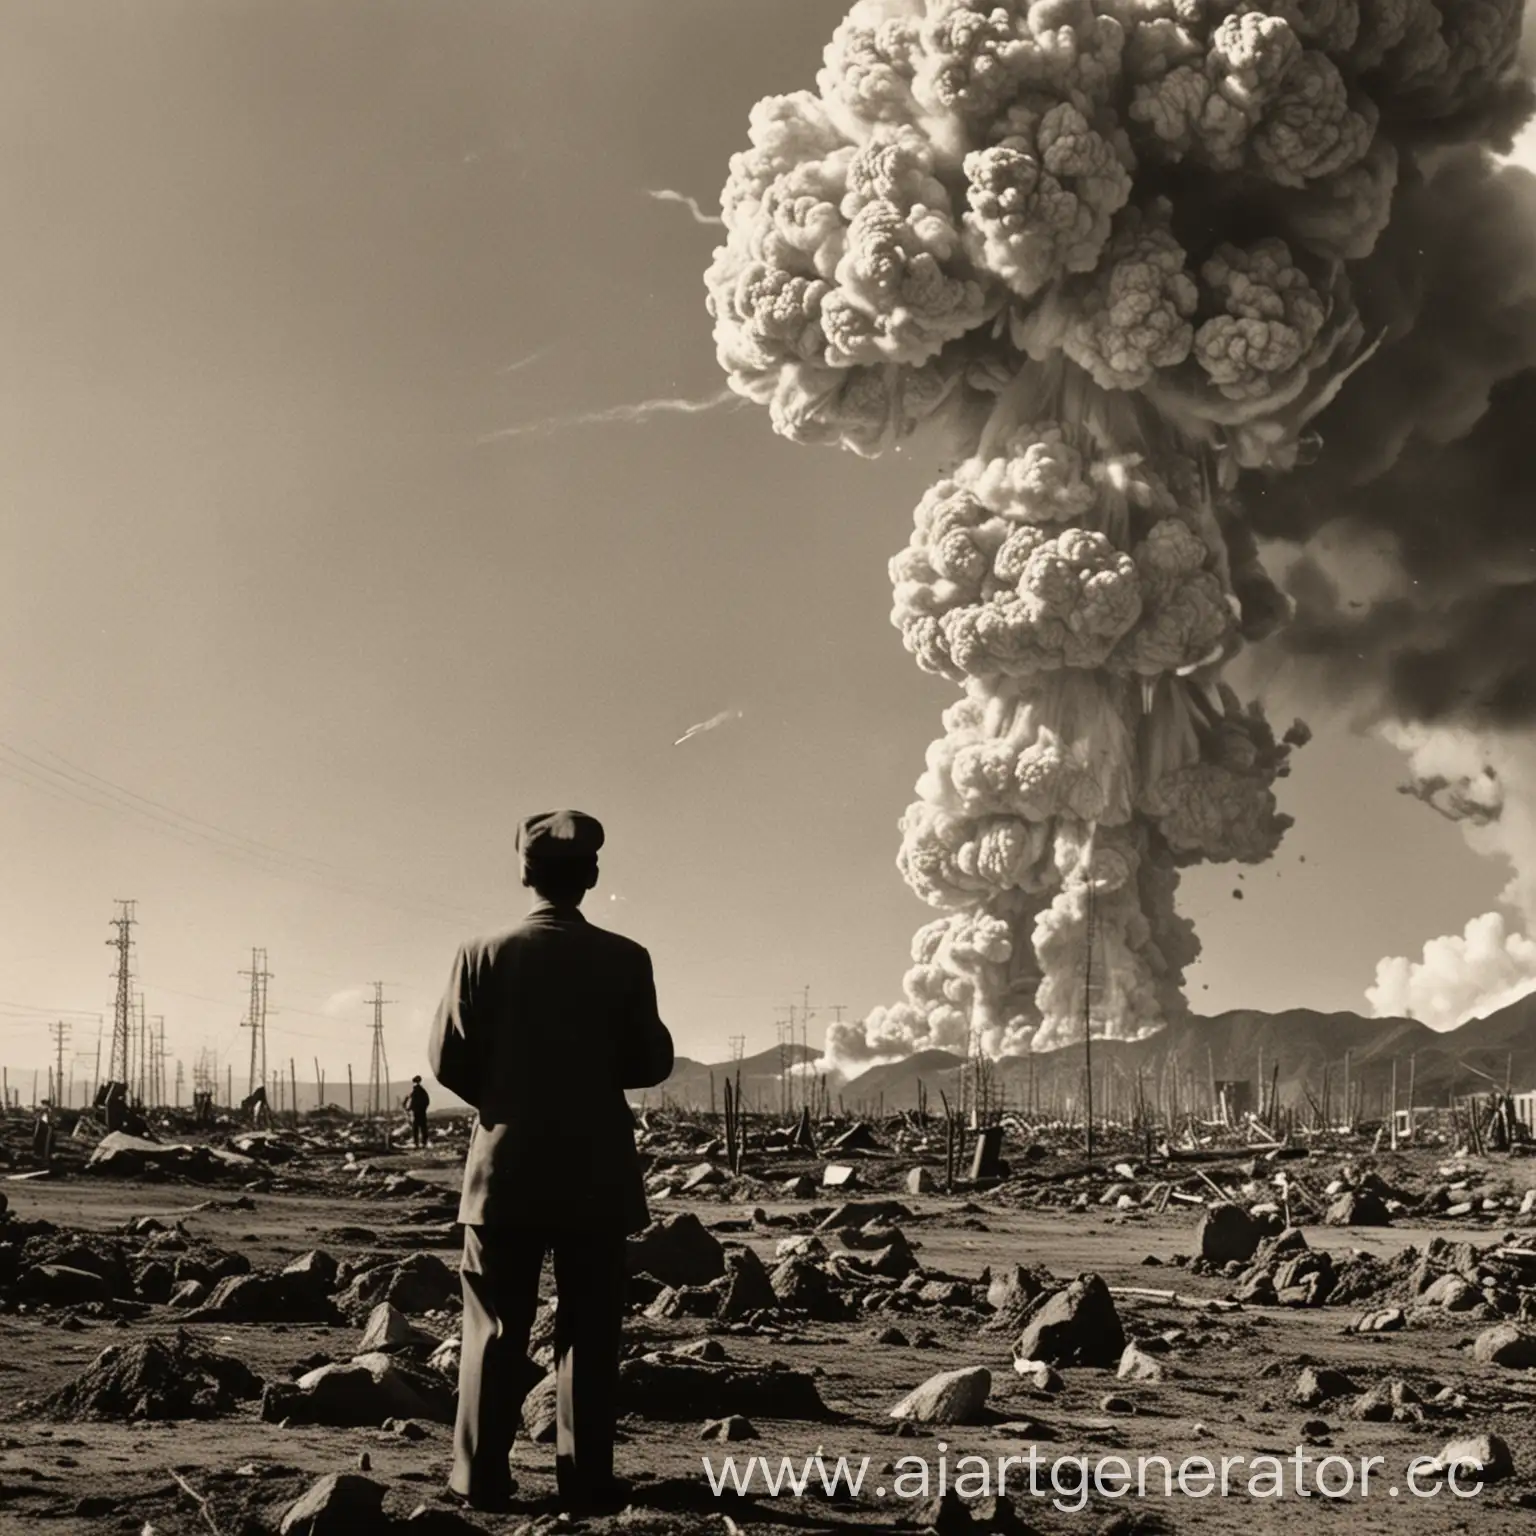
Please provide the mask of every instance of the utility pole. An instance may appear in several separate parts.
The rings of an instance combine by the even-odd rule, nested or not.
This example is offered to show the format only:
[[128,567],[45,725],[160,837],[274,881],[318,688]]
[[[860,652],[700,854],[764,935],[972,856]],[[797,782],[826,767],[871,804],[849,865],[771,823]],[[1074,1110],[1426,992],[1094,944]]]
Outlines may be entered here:
[[130,1075],[131,1018],[132,930],[136,923],[136,902],[132,900],[117,900],[118,915],[109,924],[116,930],[116,936],[106,942],[117,950],[116,983],[113,1036],[109,1058],[109,1079],[128,1084]]
[[241,1022],[241,1027],[251,1029],[251,1049],[248,1079],[248,1096],[267,1083],[266,1030],[267,1004],[267,984],[272,975],[267,969],[267,950],[253,947],[251,969],[236,973],[250,979],[250,994],[246,1019]]
[[66,1021],[60,1020],[48,1026],[49,1032],[54,1041],[56,1056],[55,1085],[53,1091],[53,1102],[57,1108],[63,1095],[64,1072],[63,1067],[64,1046],[71,1027]]
[[166,1055],[164,1039],[164,1016],[157,1016],[153,1019],[155,1030],[152,1040],[153,1046],[153,1069],[151,1075],[153,1102],[158,1107],[165,1107],[169,1099],[166,1076]]
[[1094,1116],[1093,1105],[1091,1040],[1092,1034],[1092,964],[1095,935],[1095,887],[1090,877],[1087,890],[1084,1007],[1084,1059],[1085,1081],[1086,1143],[1087,1158],[1091,1162],[1093,1155]]
[[371,1120],[387,1115],[389,1111],[389,1072],[383,1034],[383,1008],[392,1001],[383,997],[383,981],[374,981],[372,998],[373,1018],[371,1026],[372,1042],[369,1085],[366,1103],[366,1117]]
[[147,1072],[147,1022],[145,1012],[145,998],[143,993],[139,991],[136,995],[137,1009],[136,1066],[137,1097],[141,1106],[148,1107]]
[[175,1064],[175,1108],[180,1109],[184,1082],[184,1069],[182,1060],[178,1058]]

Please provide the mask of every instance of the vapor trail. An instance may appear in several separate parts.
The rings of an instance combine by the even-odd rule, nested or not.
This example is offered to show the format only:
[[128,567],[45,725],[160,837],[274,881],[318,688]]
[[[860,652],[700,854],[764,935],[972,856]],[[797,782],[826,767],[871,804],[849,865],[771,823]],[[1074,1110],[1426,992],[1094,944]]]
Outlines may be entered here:
[[702,414],[735,401],[739,398],[728,388],[702,398],[660,398],[634,403],[626,403],[598,410],[570,413],[499,429],[478,439],[480,445],[523,435],[546,435],[565,428],[612,423],[641,424],[657,414]]
[[677,203],[687,207],[696,223],[704,225],[723,227],[724,221],[722,217],[705,213],[696,199],[692,196],[668,189],[647,189],[646,195],[656,200]]
[[518,372],[543,358],[551,349],[547,346],[538,349],[496,370],[499,377]]
[[672,744],[678,747],[696,736],[712,731],[729,721],[743,718],[744,711],[727,709],[719,712],[704,721],[692,725]]

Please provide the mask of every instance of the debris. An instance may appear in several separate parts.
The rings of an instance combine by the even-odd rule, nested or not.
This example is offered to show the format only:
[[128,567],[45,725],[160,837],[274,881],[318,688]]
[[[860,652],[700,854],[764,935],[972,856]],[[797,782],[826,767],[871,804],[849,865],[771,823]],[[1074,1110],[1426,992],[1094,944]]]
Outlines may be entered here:
[[206,1349],[180,1328],[170,1335],[156,1335],[132,1345],[109,1345],[84,1371],[45,1402],[52,1417],[71,1420],[133,1420],[206,1419],[234,1410],[238,1403],[260,1396],[263,1384],[242,1362]]

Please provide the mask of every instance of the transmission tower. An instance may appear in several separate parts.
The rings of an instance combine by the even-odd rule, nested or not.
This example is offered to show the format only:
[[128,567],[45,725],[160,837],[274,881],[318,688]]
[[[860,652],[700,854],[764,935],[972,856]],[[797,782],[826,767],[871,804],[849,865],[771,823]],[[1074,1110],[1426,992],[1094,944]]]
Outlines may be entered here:
[[182,1060],[178,1058],[175,1064],[175,1108],[180,1109],[184,1083],[184,1069]]
[[744,1058],[745,1035],[734,1035],[729,1037],[731,1060],[738,1063]]
[[56,1063],[52,1101],[56,1107],[62,1103],[64,1092],[64,1073],[63,1062],[65,1042],[72,1027],[68,1022],[60,1020],[48,1026],[49,1032],[55,1043]]
[[166,1055],[164,1033],[164,1016],[154,1016],[154,1031],[150,1038],[152,1061],[150,1080],[152,1103],[157,1107],[165,1107],[168,1102],[166,1074]]
[[372,999],[373,1017],[371,1026],[372,1042],[369,1083],[366,1102],[366,1116],[371,1120],[386,1116],[390,1108],[389,1071],[383,1033],[383,1008],[392,1001],[383,997],[383,981],[375,981],[373,985],[374,993]]
[[247,1094],[252,1094],[267,1083],[266,1030],[267,1006],[267,984],[272,975],[267,969],[267,951],[263,948],[252,948],[251,969],[237,973],[249,978],[251,986],[247,1016],[240,1026],[251,1030],[251,1050]]
[[132,1019],[132,930],[136,923],[136,902],[131,900],[117,900],[118,914],[110,923],[117,935],[106,942],[117,950],[116,983],[113,1036],[109,1059],[108,1079],[128,1085],[130,1078]]

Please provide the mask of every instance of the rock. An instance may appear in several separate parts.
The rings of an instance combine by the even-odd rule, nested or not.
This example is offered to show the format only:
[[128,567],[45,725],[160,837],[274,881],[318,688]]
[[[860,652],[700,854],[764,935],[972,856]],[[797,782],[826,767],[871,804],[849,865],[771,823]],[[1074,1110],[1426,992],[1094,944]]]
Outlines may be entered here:
[[1117,1366],[1125,1346],[1124,1330],[1105,1282],[1096,1274],[1085,1274],[1054,1293],[1033,1313],[1013,1348],[1014,1358],[1043,1362],[1054,1366],[1075,1365],[1111,1368]]
[[1016,1358],[1014,1365],[1015,1371],[1027,1385],[1037,1391],[1054,1394],[1063,1390],[1065,1385],[1063,1379],[1056,1370],[1044,1362]]
[[1536,1334],[1523,1330],[1511,1323],[1504,1323],[1486,1329],[1478,1335],[1473,1344],[1472,1357],[1481,1363],[1498,1365],[1518,1369],[1536,1369]]
[[[418,1504],[405,1518],[404,1523],[412,1536],[484,1536],[484,1528],[456,1510],[439,1505]],[[517,1527],[521,1531],[528,1527]]]
[[733,1413],[723,1419],[709,1421],[705,1424],[700,1436],[701,1440],[738,1441],[758,1438],[758,1433],[748,1418]]
[[859,1182],[856,1170],[851,1166],[843,1164],[828,1164],[823,1171],[821,1183],[823,1188],[856,1188]]
[[63,1264],[47,1263],[33,1266],[21,1274],[19,1288],[23,1295],[37,1298],[57,1306],[69,1306],[110,1299],[113,1290],[107,1280],[95,1272]]
[[1130,1400],[1122,1396],[1112,1394],[1103,1398],[1100,1403],[1100,1411],[1117,1416],[1129,1416],[1135,1413],[1135,1404]]
[[383,1532],[389,1526],[382,1507],[386,1491],[383,1485],[355,1473],[333,1473],[322,1478],[284,1513],[279,1528],[281,1536],[352,1536],[356,1533]]
[[917,1387],[890,1410],[890,1417],[924,1423],[971,1424],[979,1422],[991,1385],[991,1373],[987,1368],[978,1366],[936,1374]]
[[692,1167],[685,1173],[681,1188],[685,1193],[726,1182],[726,1174],[709,1162],[703,1162]]
[[262,1398],[262,1418],[269,1423],[286,1419],[295,1424],[318,1424],[342,1427],[377,1426],[390,1417],[422,1419],[434,1423],[452,1423],[454,1415],[453,1393],[439,1377],[411,1368],[384,1352],[372,1352],[343,1363],[326,1364],[303,1375],[296,1384],[270,1384]]
[[1405,1326],[1406,1316],[1400,1307],[1388,1307],[1366,1312],[1357,1321],[1354,1326],[1354,1331],[1358,1333],[1376,1333],[1401,1330]]
[[726,1291],[715,1315],[723,1321],[739,1320],[756,1311],[770,1310],[778,1306],[778,1298],[767,1272],[755,1251],[749,1248],[743,1248],[726,1254]]
[[337,1312],[324,1286],[311,1274],[252,1274],[232,1275],[219,1281],[202,1305],[191,1315],[197,1320],[246,1323],[332,1322],[337,1320]]
[[775,1248],[775,1260],[779,1261],[791,1257],[814,1259],[825,1257],[827,1251],[824,1243],[814,1234],[801,1234],[779,1240]]
[[298,1275],[306,1277],[325,1290],[332,1290],[338,1282],[338,1263],[331,1255],[321,1250],[309,1250],[285,1266],[281,1273],[285,1275]]
[[435,1338],[411,1323],[408,1318],[390,1303],[381,1301],[373,1310],[369,1316],[358,1351],[359,1354],[393,1349],[412,1344],[436,1344]]
[[83,1421],[203,1419],[234,1411],[238,1404],[261,1395],[262,1383],[242,1362],[206,1349],[181,1328],[171,1335],[155,1335],[135,1344],[107,1346],[83,1372],[47,1400],[48,1411],[57,1418]]
[[926,1167],[916,1167],[908,1171],[905,1180],[905,1187],[910,1194],[917,1195],[929,1194],[933,1191],[934,1183],[931,1173]]
[[791,1198],[809,1198],[817,1192],[817,1185],[808,1175],[798,1175],[782,1183],[779,1190],[782,1194]]
[[972,1521],[970,1508],[952,1489],[940,1495],[929,1497],[914,1504],[908,1517],[912,1525],[935,1536],[966,1536],[977,1529]]
[[[1512,1454],[1508,1445],[1500,1436],[1492,1433],[1484,1433],[1451,1442],[1436,1457],[1436,1464],[1443,1469],[1454,1467],[1477,1470],[1481,1481],[1485,1483],[1501,1480],[1513,1474],[1514,1466]],[[1463,1492],[1467,1491],[1471,1484],[1464,1471],[1460,1476]]]
[[829,1211],[817,1224],[817,1230],[840,1232],[849,1228],[859,1228],[873,1225],[890,1226],[912,1217],[912,1212],[898,1201],[887,1199],[864,1199],[846,1201]]
[[724,1362],[727,1358],[726,1350],[717,1338],[704,1337],[676,1347],[670,1352],[679,1358],[714,1363]]
[[208,1294],[208,1286],[200,1280],[188,1279],[176,1285],[167,1299],[167,1303],[171,1308],[191,1310],[200,1307]]
[[898,1328],[894,1326],[888,1326],[872,1334],[873,1342],[887,1346],[906,1347],[909,1343],[907,1336]]
[[630,1274],[647,1273],[669,1286],[703,1285],[725,1274],[725,1253],[720,1243],[691,1212],[681,1212],[653,1222],[641,1232],[628,1238],[626,1246],[626,1263]]
[[791,1256],[776,1267],[769,1278],[778,1305],[788,1310],[805,1313],[815,1321],[839,1321],[845,1317],[846,1309],[840,1297],[835,1294],[825,1272],[806,1259]]
[[429,1432],[425,1427],[411,1419],[390,1418],[384,1421],[383,1429],[399,1438],[410,1441],[419,1441],[428,1437]]
[[1438,1306],[1447,1311],[1467,1311],[1481,1302],[1481,1293],[1458,1274],[1443,1274],[1431,1283],[1422,1295],[1421,1300],[1427,1306]]
[[460,1369],[461,1351],[461,1339],[455,1336],[439,1344],[429,1357],[427,1363],[428,1368],[453,1381],[457,1381]]
[[1326,1367],[1306,1367],[1300,1373],[1293,1389],[1293,1400],[1303,1406],[1311,1407],[1340,1396],[1358,1393],[1360,1389],[1345,1373]]
[[1331,1203],[1323,1218],[1324,1225],[1346,1227],[1390,1225],[1391,1218],[1384,1200],[1373,1188],[1358,1188],[1341,1195]]
[[890,1233],[891,1240],[883,1247],[869,1255],[865,1261],[870,1271],[888,1278],[902,1280],[918,1271],[920,1266],[907,1241],[898,1229]]
[[1399,1379],[1390,1379],[1379,1382],[1357,1399],[1352,1409],[1353,1417],[1365,1422],[1415,1422],[1423,1418],[1422,1399],[1411,1385]]
[[157,1261],[152,1261],[140,1267],[135,1278],[135,1287],[140,1298],[153,1305],[161,1305],[168,1302],[175,1287],[172,1270],[167,1264]]
[[1227,1202],[1220,1202],[1208,1207],[1197,1230],[1200,1256],[1211,1264],[1221,1265],[1231,1262],[1246,1263],[1252,1258],[1265,1234],[1264,1224],[1254,1219],[1243,1207]]
[[557,1415],[557,1374],[552,1371],[535,1384],[524,1398],[521,1411],[523,1427],[529,1439],[535,1443],[552,1444],[556,1439]]
[[697,1421],[725,1418],[737,1413],[770,1419],[824,1420],[828,1415],[811,1374],[779,1366],[753,1367],[706,1363],[657,1354],[628,1359],[620,1364],[619,1411],[640,1413],[650,1420]]
[[1117,1379],[1156,1383],[1163,1381],[1166,1375],[1164,1364],[1133,1342],[1127,1344],[1122,1354],[1117,1371]]
[[1016,1319],[1018,1313],[1046,1291],[1052,1278],[1040,1271],[1013,1264],[989,1277],[986,1298],[987,1304],[1007,1320]]

